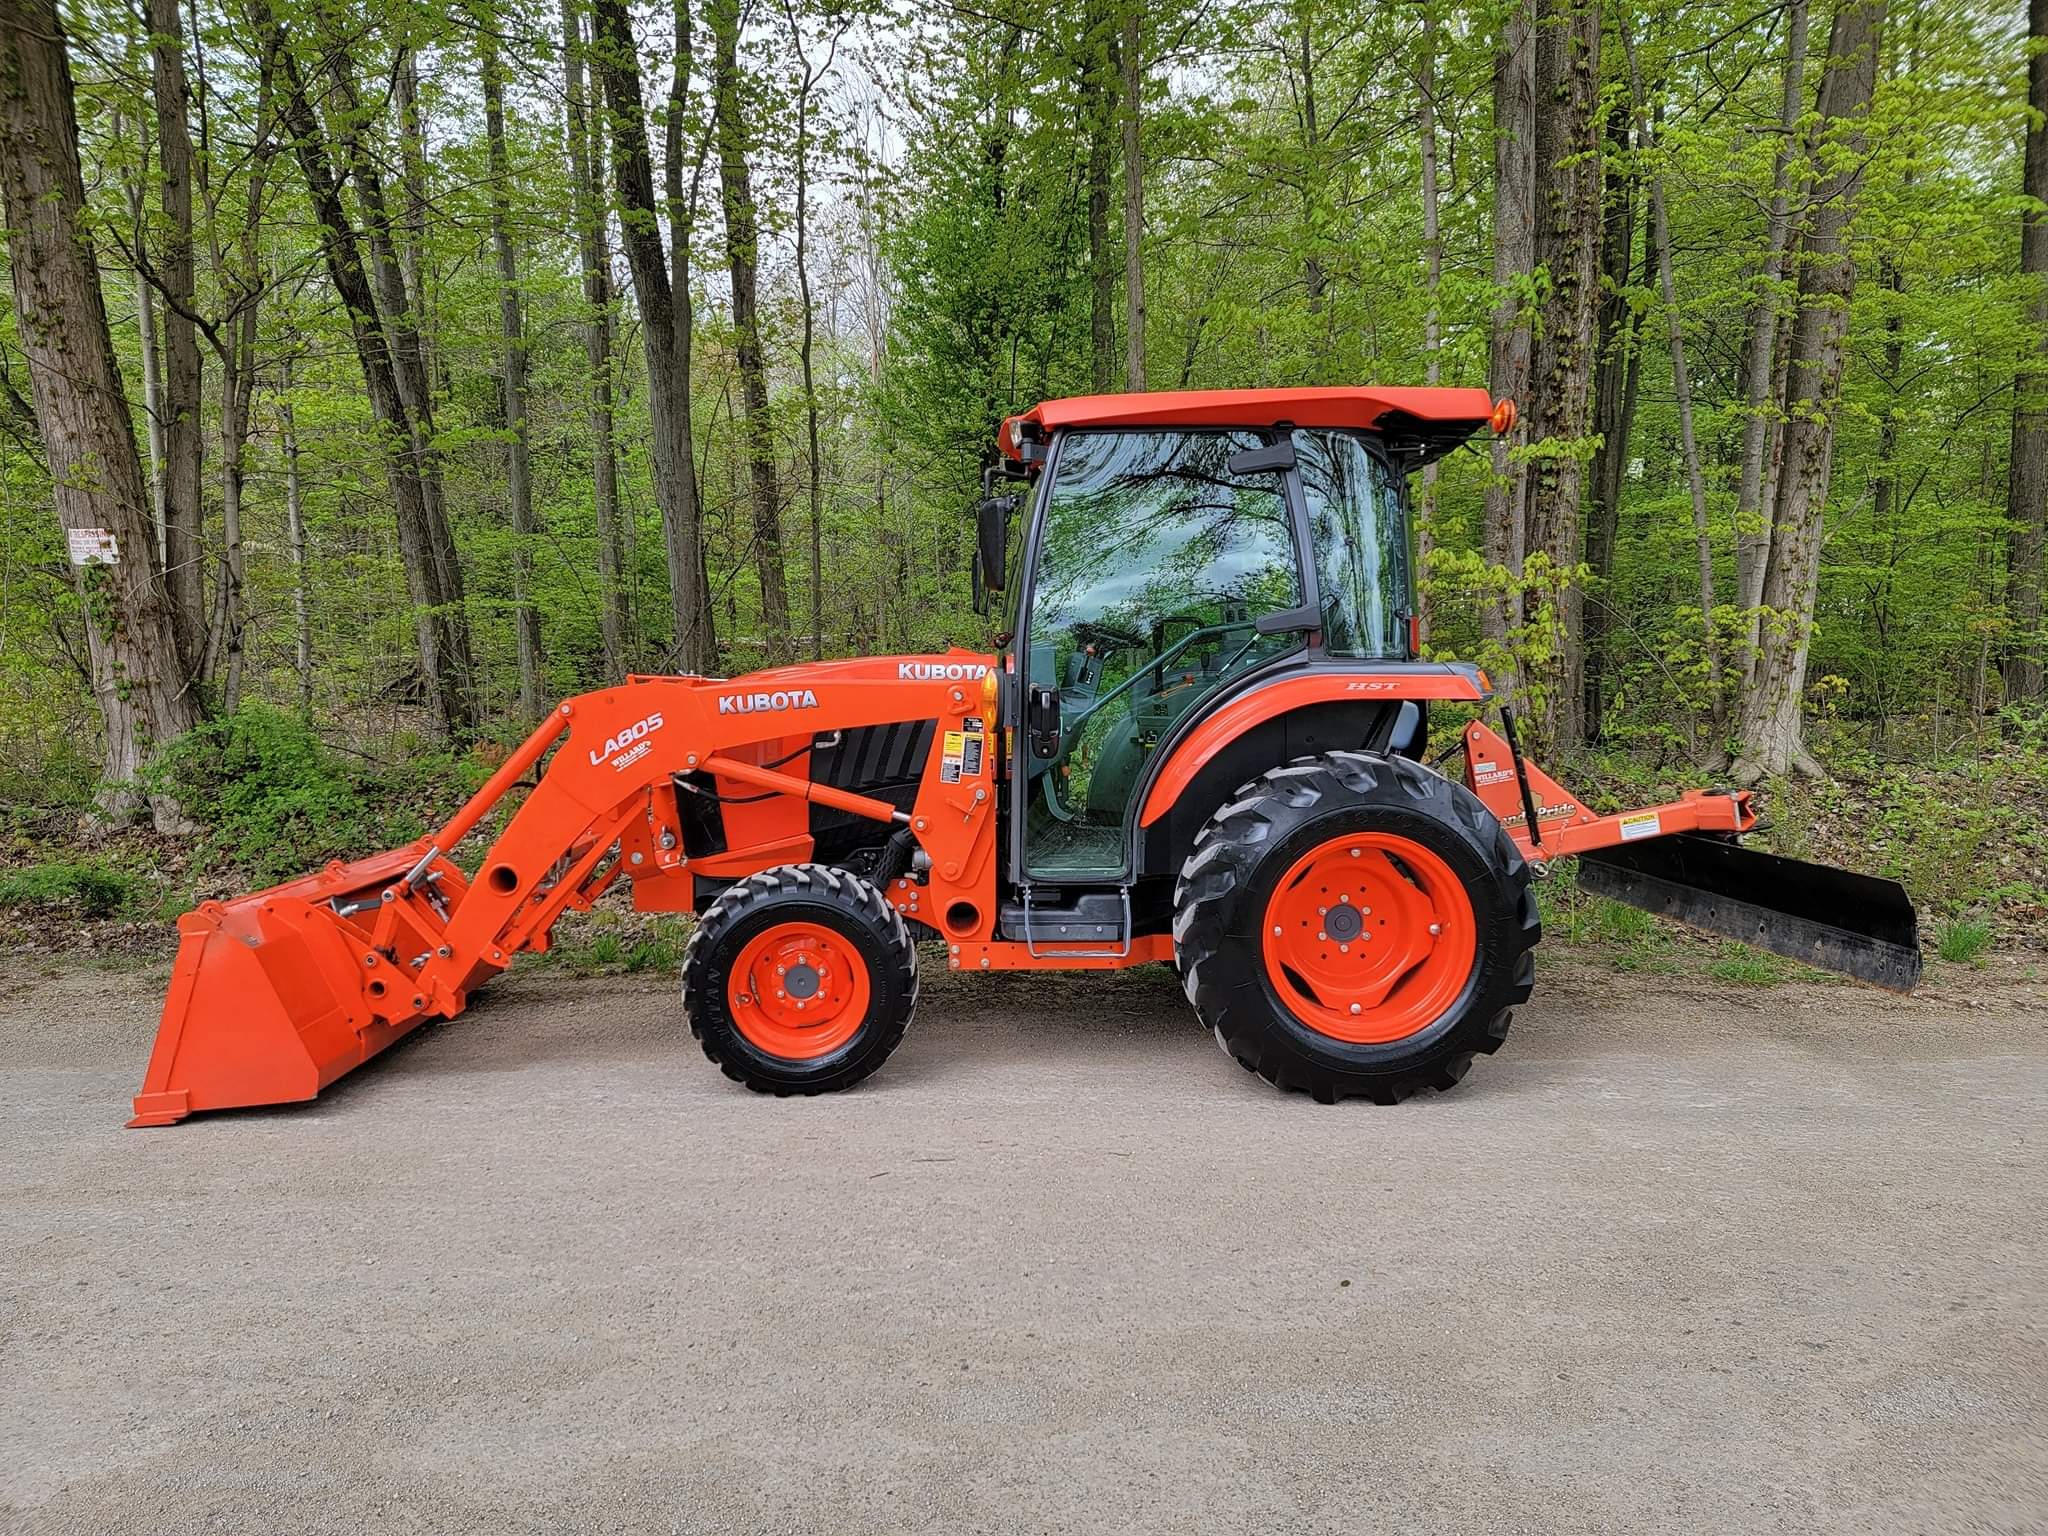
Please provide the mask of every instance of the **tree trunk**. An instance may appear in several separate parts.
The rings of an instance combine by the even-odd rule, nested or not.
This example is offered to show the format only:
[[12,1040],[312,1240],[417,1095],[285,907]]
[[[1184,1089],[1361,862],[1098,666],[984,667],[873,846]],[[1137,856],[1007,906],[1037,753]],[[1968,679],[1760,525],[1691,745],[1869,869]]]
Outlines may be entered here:
[[714,90],[716,127],[744,433],[748,456],[755,560],[759,574],[767,655],[778,660],[788,647],[788,608],[780,523],[780,491],[758,310],[758,221],[748,162],[749,136],[744,118],[738,48],[741,25],[739,0],[715,0],[707,7],[716,49]]
[[281,122],[292,142],[321,231],[322,248],[329,276],[349,316],[356,351],[375,417],[386,435],[385,462],[428,705],[445,734],[460,735],[472,728],[476,720],[470,685],[466,623],[462,622],[459,586],[451,601],[441,589],[440,531],[431,518],[415,446],[417,442],[355,231],[343,206],[338,185],[302,75],[281,29],[259,8],[256,20],[274,31],[287,80]]
[[[1535,268],[1534,144],[1535,122],[1533,27],[1529,0],[1515,0],[1505,17],[1494,60],[1493,89],[1494,122],[1493,279],[1496,295],[1490,340],[1489,381],[1495,399],[1514,399],[1524,407],[1523,418],[1507,436],[1493,439],[1493,472],[1486,491],[1482,546],[1485,560],[1519,582],[1527,549],[1527,467],[1516,451],[1529,441],[1528,415],[1532,333],[1520,292]],[[1510,589],[1498,603],[1487,604],[1482,616],[1484,634],[1497,642],[1523,625],[1521,595]]]
[[1804,73],[1809,21],[1808,0],[1789,0],[1787,49],[1779,123],[1780,141],[1774,164],[1773,187],[1757,296],[1750,312],[1744,362],[1744,420],[1736,514],[1736,604],[1750,613],[1744,665],[1746,674],[1753,666],[1759,630],[1755,613],[1761,602],[1765,566],[1771,542],[1766,467],[1776,452],[1779,350],[1777,343],[1782,310],[1778,290],[1791,237],[1791,180],[1798,160],[1797,133],[1804,106]]
[[513,624],[516,642],[519,710],[528,725],[537,720],[546,703],[542,696],[540,623],[531,592],[534,521],[528,452],[526,343],[524,339],[516,254],[511,234],[510,165],[505,140],[503,84],[495,27],[496,16],[480,17],[478,39],[486,120],[488,163],[492,182],[491,221],[499,284],[501,338],[503,343],[502,400],[507,434],[507,481],[512,541]]
[[[687,332],[677,310],[687,307],[688,295],[672,289],[658,219],[638,57],[624,0],[596,0],[591,59],[603,82],[610,115],[609,149],[621,208],[620,231],[642,323],[649,381],[650,459],[656,497],[662,516],[677,666],[697,673],[712,670],[715,650],[700,561],[689,555],[698,532],[689,404],[689,359],[677,343]],[[687,52],[679,52],[678,68],[686,68]]]
[[[257,91],[255,142],[248,157],[243,218],[231,261],[220,241],[221,214],[214,183],[202,173],[200,184],[205,197],[212,260],[224,313],[211,337],[221,370],[221,420],[222,533],[213,618],[209,626],[204,677],[218,686],[221,709],[231,715],[239,709],[244,681],[246,566],[242,514],[246,473],[245,457],[251,432],[258,357],[260,302],[267,288],[259,245],[269,173],[276,146],[272,131],[275,52],[264,50]],[[199,79],[204,89],[203,54]]]
[[1549,279],[1531,359],[1530,440],[1549,448],[1531,470],[1528,503],[1528,550],[1548,557],[1552,587],[1545,634],[1532,670],[1537,685],[1532,701],[1539,748],[1555,753],[1576,746],[1583,736],[1581,585],[1569,573],[1580,564],[1585,441],[1590,431],[1590,403],[1603,205],[1598,96],[1601,32],[1600,0],[1539,0],[1535,63],[1535,256]]
[[1798,309],[1788,352],[1787,416],[1762,601],[1765,612],[1755,676],[1743,693],[1738,733],[1743,748],[1734,773],[1740,783],[1789,772],[1820,773],[1803,740],[1803,693],[1813,624],[1836,415],[1839,405],[1848,306],[1854,290],[1854,265],[1846,240],[1864,170],[1864,122],[1873,92],[1886,0],[1843,0],[1834,17],[1818,105],[1821,135],[1840,140],[1840,152],[1823,162],[1834,168],[1814,185],[1813,207],[1799,253]]
[[683,583],[674,601],[678,619],[676,652],[687,671],[710,672],[717,666],[715,619],[706,567],[702,508],[697,476],[691,394],[694,319],[691,295],[693,236],[703,159],[709,148],[708,138],[700,139],[686,198],[682,176],[690,76],[693,58],[693,36],[687,0],[677,0],[673,13],[677,48],[665,127],[665,186],[670,236],[669,251],[675,302],[673,309],[674,350],[680,379],[677,506],[679,513],[675,527],[663,529],[672,583],[679,572]]
[[346,125],[341,142],[361,209],[371,259],[365,274],[374,281],[376,303],[367,313],[378,319],[399,409],[394,419],[411,445],[423,518],[421,556],[425,561],[439,635],[438,653],[444,676],[459,685],[449,728],[462,731],[474,723],[475,680],[462,572],[451,526],[445,512],[439,449],[435,445],[432,393],[417,317],[416,297],[407,284],[380,173],[360,136],[363,113],[352,61],[342,38],[329,36],[323,51]]
[[572,204],[577,228],[585,310],[582,329],[591,392],[589,411],[600,604],[599,621],[607,682],[621,682],[629,669],[630,615],[626,601],[625,558],[618,493],[612,386],[611,275],[599,156],[591,142],[592,126],[586,97],[583,36],[577,0],[563,0],[561,11]]
[[[146,269],[146,220],[141,172],[137,170],[129,177],[124,188],[136,266],[136,305],[147,458],[145,467],[155,539],[156,557],[159,569],[168,564],[165,543],[163,476],[162,396],[154,287]],[[141,143],[138,159],[147,159],[147,135],[137,124]],[[115,125],[116,138],[122,137],[122,119],[117,115]]]
[[1692,396],[1687,368],[1682,320],[1676,297],[1671,240],[1662,169],[1656,162],[1657,128],[1662,112],[1648,113],[1642,76],[1625,9],[1617,15],[1617,29],[1626,54],[1631,93],[1641,128],[1642,146],[1651,163],[1649,182],[1652,245],[1658,274],[1660,298],[1665,311],[1683,460],[1686,473],[1695,538],[1699,598],[1703,627],[1702,640],[1713,719],[1718,723],[1724,711],[1718,641],[1714,624],[1715,596],[1714,567],[1705,484],[1695,430]]
[[[1590,580],[1582,615],[1584,668],[1584,721],[1588,740],[1599,740],[1606,710],[1609,637],[1616,621],[1612,586],[1622,490],[1627,471],[1638,392],[1641,353],[1638,317],[1629,292],[1634,276],[1637,195],[1636,176],[1632,169],[1606,181],[1601,249],[1601,294],[1596,316],[1596,369],[1593,390],[1593,429],[1600,440],[1591,462],[1585,546]],[[1607,153],[1620,163],[1629,164],[1631,115],[1625,102],[1612,106],[1607,123]]]
[[182,21],[178,0],[146,0],[161,175],[161,207],[165,222],[161,248],[152,263],[164,301],[161,418],[166,575],[180,654],[188,674],[197,674],[206,645],[202,486],[202,363],[196,322],[196,285],[193,236],[194,153],[187,118],[189,90],[183,60]]
[[784,12],[801,72],[796,98],[797,119],[794,164],[796,181],[795,260],[801,310],[800,365],[804,397],[807,444],[809,520],[810,649],[813,660],[823,657],[822,576],[823,470],[819,408],[814,369],[815,322],[808,260],[810,113],[813,91],[832,66],[841,33],[834,32],[823,66],[814,70],[804,47],[800,17],[792,0],[784,0]]
[[1143,93],[1145,63],[1142,51],[1142,0],[1126,0],[1122,38],[1122,125],[1125,186],[1123,204],[1125,259],[1126,352],[1125,389],[1140,392],[1147,388],[1146,341],[1146,308],[1143,258],[1144,186],[1142,143]]
[[114,541],[112,563],[74,564],[73,575],[86,627],[92,688],[106,729],[100,806],[109,817],[127,820],[140,810],[145,796],[159,832],[185,831],[191,825],[168,794],[141,790],[136,776],[164,744],[198,723],[197,703],[177,643],[170,601],[155,559],[151,511],[88,234],[67,43],[53,0],[18,0],[14,23],[0,30],[0,169],[19,342],[29,367],[36,418],[49,461],[56,509],[66,531],[104,530]]
[[[1443,248],[1441,236],[1436,101],[1437,14],[1435,0],[1424,0],[1420,59],[1417,71],[1418,129],[1420,143],[1423,238],[1427,306],[1424,321],[1425,383],[1432,388],[1441,383],[1441,319],[1439,307]],[[1425,467],[1415,542],[1418,569],[1414,581],[1417,633],[1424,645],[1428,642],[1430,626],[1428,572],[1433,550],[1439,467],[1434,461]]]
[[1091,377],[1093,391],[1099,394],[1113,391],[1115,376],[1115,274],[1108,226],[1111,195],[1113,117],[1115,113],[1110,22],[1103,12],[1104,0],[1091,0],[1083,43],[1081,94],[1086,142],[1085,168],[1090,299]]
[[2009,611],[2015,638],[2004,672],[2008,697],[2032,702],[2043,697],[2044,664],[2048,664],[2048,636],[2043,632],[2044,532],[2048,532],[2048,215],[2041,206],[2048,201],[2048,0],[2030,0],[2029,126],[2024,155],[2023,188],[2033,204],[2022,223],[2020,265],[2023,280],[2031,287],[2026,312],[2034,343],[2016,372],[2008,501],[2009,539]]
[[294,628],[294,665],[297,678],[301,714],[310,718],[312,710],[313,682],[307,543],[293,396],[292,360],[288,354],[281,363],[279,413],[282,452],[284,456],[288,551],[291,569]]
[[[427,181],[426,132],[420,105],[416,51],[410,44],[399,47],[393,64],[393,83],[399,133],[400,160],[398,217],[394,235],[405,292],[410,296],[410,312],[416,323],[431,312],[426,285],[427,209]],[[430,337],[422,330],[416,335],[422,377],[430,383],[423,397],[431,403],[431,382],[436,373]]]

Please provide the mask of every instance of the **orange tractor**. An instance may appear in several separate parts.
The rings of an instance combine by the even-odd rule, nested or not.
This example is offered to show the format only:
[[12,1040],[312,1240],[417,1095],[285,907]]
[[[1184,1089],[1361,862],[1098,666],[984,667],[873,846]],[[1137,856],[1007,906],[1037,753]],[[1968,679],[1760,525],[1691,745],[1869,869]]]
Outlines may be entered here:
[[[1741,849],[1756,816],[1747,793],[1700,792],[1624,815],[1597,815],[1519,754],[1510,713],[1464,726],[1461,778],[1423,762],[1432,704],[1485,705],[1492,689],[1477,667],[1418,658],[1406,483],[1410,473],[1514,414],[1476,389],[1345,388],[1144,394],[1051,401],[1006,422],[976,515],[976,591],[1007,596],[995,649],[796,665],[733,679],[643,676],[563,702],[436,835],[189,914],[133,1125],[163,1125],[203,1110],[304,1100],[423,1023],[459,1015],[476,989],[623,878],[639,910],[697,913],[682,992],[692,1031],[725,1074],[762,1093],[809,1094],[857,1084],[901,1041],[917,1000],[917,935],[940,940],[953,970],[1177,968],[1196,1014],[1231,1056],[1270,1082],[1329,1101],[1449,1088],[1506,1037],[1511,1009],[1530,995],[1540,926],[1531,869],[1576,856],[1582,883],[1633,904],[1899,990],[1918,979],[1913,909],[1897,885]],[[455,855],[514,790],[524,796],[473,864]]]

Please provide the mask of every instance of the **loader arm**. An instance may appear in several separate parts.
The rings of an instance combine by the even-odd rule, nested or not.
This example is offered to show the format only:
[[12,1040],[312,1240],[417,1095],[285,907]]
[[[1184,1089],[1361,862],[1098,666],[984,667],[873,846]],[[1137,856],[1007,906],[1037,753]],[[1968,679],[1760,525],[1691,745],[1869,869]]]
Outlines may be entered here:
[[[456,1017],[476,987],[507,968],[519,952],[544,951],[563,912],[587,909],[623,875],[642,910],[694,910],[700,881],[724,882],[812,855],[809,807],[820,804],[907,834],[929,865],[919,880],[890,880],[887,896],[902,912],[964,943],[993,936],[995,823],[992,658],[956,650],[943,656],[826,663],[738,678],[644,677],[560,703],[445,826],[411,844],[186,914],[162,1021],[131,1125],[169,1124],[197,1110],[304,1100],[427,1020]],[[933,740],[910,808],[814,780],[809,759],[842,733],[906,722],[932,722]],[[680,795],[733,804],[724,849],[692,857],[684,845]],[[525,795],[468,875],[452,855],[522,786]],[[971,774],[947,745],[982,736]]]

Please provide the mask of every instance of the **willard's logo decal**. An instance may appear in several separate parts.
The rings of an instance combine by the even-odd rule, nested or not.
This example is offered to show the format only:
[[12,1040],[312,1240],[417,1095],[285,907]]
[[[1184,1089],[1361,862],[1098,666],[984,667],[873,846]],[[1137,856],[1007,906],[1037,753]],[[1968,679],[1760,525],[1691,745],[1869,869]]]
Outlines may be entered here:
[[929,680],[964,681],[980,679],[988,673],[989,667],[984,663],[953,663],[903,662],[898,665],[898,680]]
[[[606,740],[601,749],[589,752],[589,763],[594,767],[619,757],[617,766],[621,768],[644,755],[652,747],[646,738],[664,726],[663,716],[659,712],[655,712]],[[621,752],[628,754],[620,759]]]
[[721,715],[820,707],[815,692],[806,689],[719,696],[717,712]]

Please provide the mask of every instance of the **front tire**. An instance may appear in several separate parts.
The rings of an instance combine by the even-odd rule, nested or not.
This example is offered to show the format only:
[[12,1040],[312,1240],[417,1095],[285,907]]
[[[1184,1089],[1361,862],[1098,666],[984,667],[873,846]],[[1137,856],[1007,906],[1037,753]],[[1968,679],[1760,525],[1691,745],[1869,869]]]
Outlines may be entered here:
[[1204,826],[1176,884],[1175,957],[1189,998],[1226,1053],[1273,1084],[1330,1102],[1352,1096],[1393,1103],[1422,1088],[1451,1089],[1476,1055],[1495,1052],[1508,1032],[1512,1008],[1530,996],[1540,924],[1526,863],[1504,829],[1468,789],[1402,758],[1338,751],[1273,770],[1247,786]]
[[732,884],[704,912],[683,959],[683,997],[691,1028],[709,1058],[729,1077],[755,1091],[779,1096],[810,1095],[851,1087],[879,1068],[902,1039],[915,1007],[918,989],[914,948],[902,918],[871,883],[841,869],[809,864],[775,867]]

